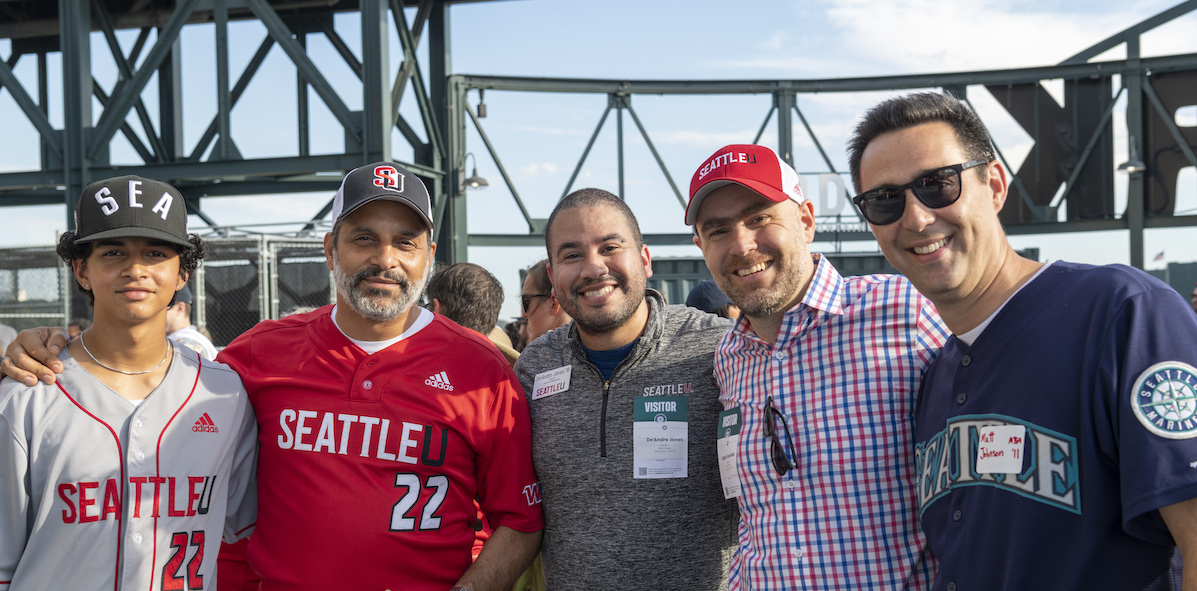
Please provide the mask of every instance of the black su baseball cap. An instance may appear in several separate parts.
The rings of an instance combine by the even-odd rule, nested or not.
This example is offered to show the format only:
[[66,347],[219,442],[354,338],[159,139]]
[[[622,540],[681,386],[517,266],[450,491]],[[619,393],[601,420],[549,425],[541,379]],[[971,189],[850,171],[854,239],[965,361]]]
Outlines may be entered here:
[[194,248],[188,238],[186,205],[181,193],[171,185],[150,179],[130,175],[93,182],[83,192],[74,211],[76,237],[74,243],[78,244],[113,238],[138,237],[162,240],[184,248]]
[[433,228],[430,198],[426,188],[417,176],[401,166],[390,162],[378,162],[354,169],[346,175],[334,198],[331,214],[334,223],[344,218],[361,206],[379,199],[384,199],[404,204],[413,209],[426,224],[431,235]]

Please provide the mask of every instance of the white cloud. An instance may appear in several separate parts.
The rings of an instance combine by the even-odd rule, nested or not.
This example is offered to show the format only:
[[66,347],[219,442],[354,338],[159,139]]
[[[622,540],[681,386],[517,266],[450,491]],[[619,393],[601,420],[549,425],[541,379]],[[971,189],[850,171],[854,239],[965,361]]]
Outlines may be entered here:
[[543,162],[537,163],[533,162],[520,167],[519,171],[524,178],[547,176],[553,175],[559,171],[559,166],[553,162]]
[[774,52],[781,52],[789,40],[791,36],[784,31],[776,31],[769,37],[758,42],[756,47]]

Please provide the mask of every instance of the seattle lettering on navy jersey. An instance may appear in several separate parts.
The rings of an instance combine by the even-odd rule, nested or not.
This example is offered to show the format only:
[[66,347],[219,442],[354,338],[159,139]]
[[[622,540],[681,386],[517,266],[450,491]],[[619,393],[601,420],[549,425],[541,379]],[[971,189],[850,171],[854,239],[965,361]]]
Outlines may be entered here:
[[[356,454],[362,457],[370,457],[372,449],[376,458],[410,464],[419,463],[430,466],[441,466],[445,461],[449,438],[449,429],[405,421],[392,433],[390,419],[352,414],[291,409],[280,411],[279,422],[282,432],[277,438],[279,448],[342,455]],[[439,448],[434,450],[434,431],[439,430]]]
[[[920,515],[935,501],[958,487],[973,486],[987,486],[1010,491],[1025,497],[1078,514],[1082,514],[1081,497],[1078,480],[1079,452],[1075,438],[1015,418],[1002,415],[970,415],[950,419],[946,428],[927,441],[915,446],[917,488]],[[976,469],[980,431],[985,426],[1017,425],[1026,427],[1024,442],[1024,470],[1018,474],[980,474]]]

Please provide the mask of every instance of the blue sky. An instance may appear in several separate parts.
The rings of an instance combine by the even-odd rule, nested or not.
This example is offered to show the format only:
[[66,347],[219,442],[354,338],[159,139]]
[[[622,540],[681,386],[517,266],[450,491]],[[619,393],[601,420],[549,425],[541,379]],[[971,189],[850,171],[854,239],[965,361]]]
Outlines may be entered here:
[[[513,0],[454,6],[451,10],[454,73],[558,77],[652,79],[802,79],[911,74],[1052,65],[1176,3],[1172,2],[1054,1],[841,0],[831,1],[766,0],[750,2],[619,0],[600,2]],[[482,122],[533,217],[548,217],[606,104],[605,96],[487,92],[488,116]],[[752,141],[769,108],[770,96],[633,97],[633,105],[680,188],[684,191],[695,166],[723,144]],[[234,113],[234,139],[246,158],[295,154],[294,69],[276,47]],[[685,232],[681,208],[629,118],[625,123],[628,199],[646,232]],[[184,72],[186,142],[189,152],[215,111],[211,26],[184,29]],[[265,198],[214,198],[204,201],[205,211],[223,225],[303,221],[315,214],[331,195],[293,195]],[[498,172],[471,125],[467,142],[491,188],[469,194],[469,228],[472,233],[520,232],[525,226]],[[884,94],[800,95],[799,104],[838,169],[846,169],[843,146],[855,117]],[[1011,238],[1016,247],[1039,247],[1043,258],[1099,263],[1129,262],[1125,232]],[[0,209],[0,246],[47,244],[66,226],[63,206]],[[36,169],[34,136],[6,92],[0,95],[0,119],[7,141],[0,148],[0,171]],[[513,297],[518,291],[518,270],[543,256],[542,248],[471,248],[470,260],[492,269]],[[1148,56],[1197,52],[1197,15],[1190,14],[1144,36],[1142,51]],[[1010,162],[1019,163],[1031,146],[1028,137],[981,91],[969,91]],[[614,122],[609,120],[574,186],[616,189]],[[1148,258],[1165,251],[1164,263],[1197,261],[1197,229],[1149,231],[1145,242]],[[352,110],[360,105],[360,85],[327,44],[314,36],[308,49]],[[253,22],[232,25],[232,70],[234,81],[265,33]],[[341,132],[313,95],[313,151],[342,151]],[[800,172],[827,172],[797,119],[795,165]],[[93,36],[93,70],[103,85],[110,87],[116,71],[101,39]],[[1191,168],[1182,173],[1178,210],[1197,211],[1197,176]],[[358,43],[356,14],[338,16],[335,27],[352,48]],[[695,247],[652,248],[653,257],[701,256]],[[15,72],[34,93],[34,62],[23,58]],[[114,162],[136,161],[122,139],[113,145]],[[1197,107],[1179,113],[1181,125],[1197,125]],[[50,92],[53,105],[61,90],[52,59]],[[518,314],[517,300],[509,296],[503,318]],[[407,160],[411,155],[396,135],[396,158]],[[873,242],[845,245],[848,250],[877,250]],[[762,142],[775,145],[775,117]],[[1116,155],[1125,157],[1125,137],[1116,137]],[[134,31],[119,35],[126,48],[134,42]],[[1121,59],[1125,52],[1117,47],[1102,58]],[[404,101],[404,114],[414,117],[410,95]],[[51,108],[51,121],[61,126],[61,114]],[[0,42],[0,56],[8,56],[7,42]],[[390,67],[398,68],[397,49]],[[815,250],[832,247],[817,241]]]

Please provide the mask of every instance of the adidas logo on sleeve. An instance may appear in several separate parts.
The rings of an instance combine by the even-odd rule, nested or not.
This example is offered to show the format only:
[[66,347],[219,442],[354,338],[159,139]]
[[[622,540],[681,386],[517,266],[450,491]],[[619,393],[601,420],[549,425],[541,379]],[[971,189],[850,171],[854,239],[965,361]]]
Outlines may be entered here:
[[218,433],[219,430],[211,418],[208,413],[204,413],[194,424],[192,428],[193,432],[203,432]]
[[431,386],[448,391],[453,391],[454,387],[450,383],[446,373],[444,371],[430,376],[425,380],[425,384]]

